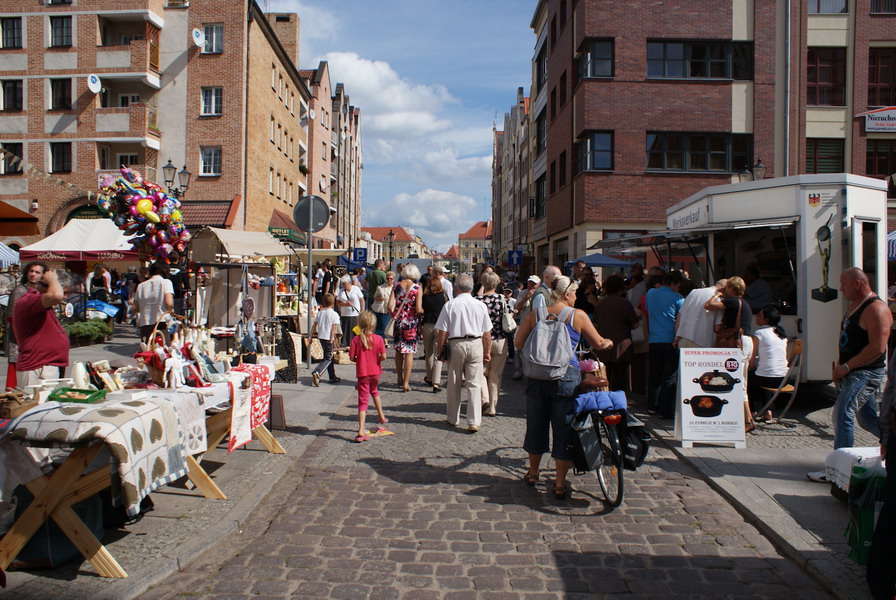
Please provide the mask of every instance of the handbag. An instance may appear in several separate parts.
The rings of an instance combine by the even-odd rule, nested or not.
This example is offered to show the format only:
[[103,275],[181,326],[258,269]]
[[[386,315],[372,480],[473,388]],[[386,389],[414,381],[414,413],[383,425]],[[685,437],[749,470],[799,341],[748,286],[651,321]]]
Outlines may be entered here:
[[376,313],[385,313],[387,310],[387,303],[393,290],[392,285],[384,284],[377,287],[374,297],[374,301],[371,305],[371,310]]
[[715,347],[724,348],[742,348],[742,334],[743,330],[741,326],[741,320],[742,300],[739,299],[739,305],[735,325],[731,327],[727,327],[717,326],[716,334]]
[[501,316],[501,327],[504,333],[511,333],[516,330],[517,324],[513,317],[512,313],[508,309],[505,299],[502,298],[503,312]]
[[570,425],[572,432],[568,437],[567,446],[574,469],[578,473],[593,471],[601,459],[601,446],[599,437],[593,423],[590,411],[575,415]]
[[391,317],[384,330],[384,335],[387,337],[394,337],[394,326],[395,320]]

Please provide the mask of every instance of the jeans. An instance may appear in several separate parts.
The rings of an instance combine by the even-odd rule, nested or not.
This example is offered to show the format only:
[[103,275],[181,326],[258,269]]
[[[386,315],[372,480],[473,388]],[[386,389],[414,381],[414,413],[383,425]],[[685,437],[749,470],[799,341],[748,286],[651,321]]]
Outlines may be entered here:
[[896,591],[896,571],[893,567],[896,562],[896,435],[890,430],[887,441],[887,456],[894,456],[894,460],[886,461],[887,473],[883,503],[874,532],[870,549],[866,574],[866,578],[873,600],[892,600]]
[[567,445],[567,441],[572,430],[571,425],[575,411],[575,390],[581,379],[580,368],[570,366],[561,380],[542,380],[527,378],[526,387],[526,430],[523,447],[528,454],[541,455],[549,451],[549,433],[553,431],[553,449],[550,455],[556,460],[571,460]]
[[883,382],[885,370],[882,366],[876,369],[859,369],[849,372],[840,382],[840,391],[834,406],[833,421],[835,434],[834,441],[834,449],[854,446],[854,430],[856,419],[861,427],[873,434],[876,438],[880,437],[875,395]]
[[385,338],[385,329],[389,321],[390,317],[389,313],[374,313],[376,318],[376,323],[375,334]]
[[647,396],[648,410],[656,410],[661,416],[668,417],[675,416],[675,407],[678,365],[678,350],[670,343],[650,343],[648,347],[648,381]]
[[334,350],[333,343],[329,340],[319,339],[323,352],[323,359],[313,371],[319,375],[323,373],[324,370],[327,370],[329,378],[332,381],[336,379],[335,367],[333,363],[333,354]]

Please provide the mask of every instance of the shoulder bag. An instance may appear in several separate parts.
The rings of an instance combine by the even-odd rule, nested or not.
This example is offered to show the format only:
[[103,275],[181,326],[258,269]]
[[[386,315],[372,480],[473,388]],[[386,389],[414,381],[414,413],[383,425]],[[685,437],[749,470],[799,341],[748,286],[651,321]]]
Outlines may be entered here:
[[[386,336],[390,337],[394,336],[395,317],[390,317],[390,320],[386,327],[384,332]],[[410,297],[410,290],[406,290],[405,298],[402,302],[396,314],[400,315],[404,307],[407,303]]]
[[503,312],[501,316],[501,327],[504,333],[512,333],[517,328],[517,324],[513,317],[512,313],[509,310],[505,299],[501,297],[502,308],[503,306]]
[[739,302],[737,316],[733,327],[724,327],[720,324],[716,326],[716,334],[715,347],[724,348],[742,348],[742,336],[743,330],[741,326],[742,306],[742,301],[739,297]]

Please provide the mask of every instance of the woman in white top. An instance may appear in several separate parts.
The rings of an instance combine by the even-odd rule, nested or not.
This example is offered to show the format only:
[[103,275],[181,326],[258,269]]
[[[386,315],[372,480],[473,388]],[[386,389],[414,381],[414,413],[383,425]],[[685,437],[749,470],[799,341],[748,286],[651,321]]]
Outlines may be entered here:
[[[748,395],[754,411],[765,405],[773,393],[762,388],[778,388],[788,369],[787,358],[787,341],[785,332],[779,324],[781,319],[780,313],[773,305],[767,305],[760,310],[756,317],[757,328],[753,334],[753,351],[749,365],[751,371],[748,381]],[[764,415],[754,415],[755,420],[760,421],[770,420],[772,415],[769,409]]]
[[364,303],[364,295],[360,288],[353,283],[351,276],[345,274],[340,281],[340,288],[336,294],[335,298],[335,302],[339,309],[345,345],[350,345],[351,341],[354,336],[353,328],[355,327],[358,317],[365,308]]

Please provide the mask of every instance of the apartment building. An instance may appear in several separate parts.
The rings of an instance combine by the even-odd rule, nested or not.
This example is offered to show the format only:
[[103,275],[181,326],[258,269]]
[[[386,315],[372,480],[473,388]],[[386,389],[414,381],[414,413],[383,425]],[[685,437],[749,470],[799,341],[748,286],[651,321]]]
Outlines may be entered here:
[[460,272],[471,272],[479,266],[486,264],[494,264],[494,257],[492,253],[492,240],[493,230],[492,221],[479,221],[463,233],[459,235],[457,244]]
[[[332,99],[330,151],[331,155],[330,190],[330,203],[338,210],[334,218],[337,247],[352,248],[360,242],[361,190],[362,160],[360,122],[360,109],[352,105],[342,83],[337,83]],[[323,182],[323,173],[319,178]],[[324,142],[320,143],[323,150]]]
[[499,224],[493,229],[492,247],[497,265],[508,266],[508,251],[522,249],[526,258],[520,268],[525,271],[531,270],[531,254],[528,250],[528,233],[530,202],[530,190],[529,177],[531,170],[529,159],[529,116],[530,98],[524,95],[524,88],[518,88],[516,104],[504,115],[504,131],[495,131],[493,159],[493,223]]
[[372,242],[378,242],[382,244],[382,256],[390,265],[393,260],[400,260],[408,258],[429,258],[425,245],[419,237],[414,234],[413,229],[399,226],[385,227],[361,227],[361,235]]
[[[629,3],[610,3],[593,0],[540,0],[530,23],[536,38],[532,67],[530,209],[528,240],[538,269],[549,263],[561,264],[602,239],[664,227],[665,208],[705,187],[737,181],[761,161],[767,177],[845,171],[884,179],[896,171],[896,130],[878,131],[873,120],[862,113],[896,105],[896,3],[892,0],[751,0],[667,2],[662,11],[650,11],[650,18]],[[891,182],[890,201],[896,203],[896,192]]]
[[[183,199],[188,226],[214,225],[250,230],[267,230],[275,211],[291,215],[293,205],[311,186],[300,165],[308,162],[309,110],[312,94],[298,72],[299,18],[294,14],[264,15],[256,3],[226,3],[203,0],[184,2],[157,0],[27,0],[16,5],[3,3],[0,15],[0,145],[50,177],[28,176],[10,160],[0,165],[0,200],[37,215],[41,236],[11,236],[1,241],[21,247],[53,232],[74,216],[99,216],[85,192],[96,191],[98,180],[124,163],[163,185],[162,167],[169,163],[192,174]],[[87,87],[88,75],[94,75],[101,81],[97,94]]]

